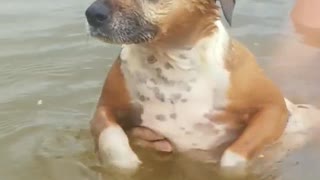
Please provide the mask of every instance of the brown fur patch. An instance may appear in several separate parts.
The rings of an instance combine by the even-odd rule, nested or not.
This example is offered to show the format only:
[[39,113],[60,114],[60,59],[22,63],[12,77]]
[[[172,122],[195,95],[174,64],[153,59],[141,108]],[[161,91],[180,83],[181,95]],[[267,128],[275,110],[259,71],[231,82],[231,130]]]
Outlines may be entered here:
[[129,94],[125,86],[124,78],[120,68],[120,59],[118,58],[114,63],[105,81],[95,114],[90,123],[91,125],[91,132],[94,138],[96,143],[101,132],[107,127],[113,124],[119,123],[119,119],[116,115],[116,112],[123,112],[126,114],[130,112],[131,107]]
[[210,35],[214,32],[216,28],[213,22],[219,18],[219,12],[218,8],[215,4],[210,1],[206,0],[189,0],[187,1],[181,0],[179,8],[174,10],[174,12],[171,12],[163,18],[159,19],[157,26],[159,27],[160,31],[156,37],[151,43],[155,46],[178,46],[189,47],[196,43],[199,40],[205,37]]
[[[232,41],[226,60],[226,69],[230,71],[230,88],[227,93],[230,101],[230,103],[226,108],[226,112],[235,113],[239,116],[236,121],[241,121],[238,123],[243,123],[246,127],[243,133],[233,145],[229,147],[232,151],[249,159],[265,146],[277,140],[282,134],[286,126],[288,118],[288,113],[283,96],[277,86],[269,79],[266,76],[256,62],[255,58],[249,50],[236,41]],[[228,116],[226,113],[224,116]]]

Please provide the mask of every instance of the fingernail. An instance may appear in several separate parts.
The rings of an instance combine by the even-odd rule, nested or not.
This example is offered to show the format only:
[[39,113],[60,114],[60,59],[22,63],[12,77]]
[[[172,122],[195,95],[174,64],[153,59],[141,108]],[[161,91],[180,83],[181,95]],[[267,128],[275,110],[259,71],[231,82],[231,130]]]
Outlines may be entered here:
[[160,141],[156,143],[156,149],[157,147],[158,151],[167,152],[172,152],[173,150],[172,146],[167,142],[161,141]]

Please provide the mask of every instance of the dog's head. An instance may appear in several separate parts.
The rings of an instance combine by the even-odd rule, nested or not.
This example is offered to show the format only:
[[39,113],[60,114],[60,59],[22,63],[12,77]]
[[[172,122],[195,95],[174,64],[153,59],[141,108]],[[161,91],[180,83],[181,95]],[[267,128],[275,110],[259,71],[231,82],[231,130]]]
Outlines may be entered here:
[[[86,14],[87,20],[90,26],[90,31],[91,35],[110,43],[125,44],[135,44],[152,42],[163,43],[187,43],[182,41],[182,39],[192,41],[200,36],[204,36],[213,31],[215,27],[213,22],[219,18],[219,11],[215,0],[97,0],[87,9]],[[220,0],[224,14],[229,23],[230,23],[235,0]]]

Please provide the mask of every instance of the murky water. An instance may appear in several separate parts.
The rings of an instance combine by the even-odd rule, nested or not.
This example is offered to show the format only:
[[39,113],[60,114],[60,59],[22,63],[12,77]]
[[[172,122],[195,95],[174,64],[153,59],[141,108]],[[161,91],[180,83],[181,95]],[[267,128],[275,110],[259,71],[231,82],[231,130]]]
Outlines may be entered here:
[[[0,63],[0,180],[46,180],[97,179],[97,162],[94,156],[88,128],[88,123],[96,103],[104,79],[112,61],[117,55],[119,51],[118,47],[101,43],[87,36],[84,23],[84,11],[92,0],[27,0],[0,0]],[[303,42],[301,35],[295,34],[288,15],[294,3],[287,0],[270,0],[266,1],[242,0],[238,4],[230,33],[248,46],[258,56],[258,61],[268,74],[281,88],[287,97],[297,102],[309,103],[320,106],[320,46],[313,46]],[[176,157],[163,161],[164,157],[152,160],[146,156],[146,164],[142,170],[131,179],[137,180],[148,179],[171,179],[175,180],[184,179],[218,179],[215,174],[213,166]],[[253,179],[272,179],[279,176],[289,180],[317,180],[320,176],[320,164],[319,143],[312,143],[284,160],[275,170],[268,172],[261,171],[262,175]],[[123,176],[117,177],[110,171],[103,174],[111,179],[123,179],[128,178]]]

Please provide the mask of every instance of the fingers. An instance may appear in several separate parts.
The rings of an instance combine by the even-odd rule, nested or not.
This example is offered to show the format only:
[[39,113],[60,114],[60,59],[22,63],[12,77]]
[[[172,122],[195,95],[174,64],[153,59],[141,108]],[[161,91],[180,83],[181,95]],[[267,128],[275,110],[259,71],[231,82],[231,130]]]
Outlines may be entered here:
[[168,140],[166,140],[164,136],[158,134],[150,129],[143,127],[135,127],[128,132],[128,136],[132,139],[133,144],[143,148],[148,148],[153,149],[157,151],[164,152],[171,152],[173,151],[173,147]]
[[136,127],[134,128],[128,132],[128,134],[131,138],[135,139],[139,139],[147,141],[157,141],[166,139],[162,136],[147,128],[141,127]]
[[173,151],[173,148],[171,144],[166,140],[152,141],[148,141],[140,139],[135,139],[133,143],[138,146],[139,146],[143,148],[148,148],[153,149],[160,152],[168,152],[168,153]]

